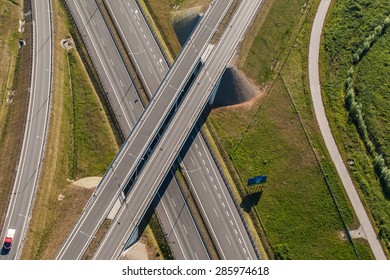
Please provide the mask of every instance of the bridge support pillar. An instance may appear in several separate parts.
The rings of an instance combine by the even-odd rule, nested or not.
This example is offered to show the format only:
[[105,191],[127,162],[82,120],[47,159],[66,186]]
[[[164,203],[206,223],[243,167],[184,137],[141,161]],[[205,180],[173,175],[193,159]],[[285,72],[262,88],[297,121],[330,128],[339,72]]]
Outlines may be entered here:
[[123,250],[126,250],[127,249],[137,242],[139,238],[139,228],[136,228],[136,229],[132,235],[131,235],[126,244]]
[[220,77],[213,90],[208,103],[211,105],[213,104],[215,97],[218,91],[218,89],[220,85],[222,79],[223,73],[222,74]]

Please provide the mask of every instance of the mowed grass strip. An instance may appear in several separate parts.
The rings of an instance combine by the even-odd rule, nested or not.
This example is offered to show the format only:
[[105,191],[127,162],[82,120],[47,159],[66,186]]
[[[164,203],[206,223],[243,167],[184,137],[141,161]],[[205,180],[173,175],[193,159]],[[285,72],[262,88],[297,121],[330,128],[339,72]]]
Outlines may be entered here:
[[90,82],[87,77],[81,61],[76,52],[73,50],[69,52],[69,58],[73,99],[74,121],[74,149],[76,156],[76,166],[74,179],[79,179],[85,177],[103,175],[112,160],[115,156],[118,148],[112,135],[107,118],[105,117],[103,108]]
[[[73,166],[77,166],[75,179],[90,176],[102,176],[118,149],[115,138],[103,109],[90,81],[76,50],[67,51],[60,46],[60,40],[69,36],[69,22],[66,21],[67,17],[62,5],[59,0],[54,0],[53,5],[55,28],[54,46],[55,50],[54,84],[51,108],[51,115],[45,161],[42,173],[29,230],[22,257],[24,259],[53,259],[92,193],[93,189],[85,189],[69,185],[73,174]],[[64,196],[62,200],[58,200],[60,193]],[[77,157],[73,157],[73,150]]]

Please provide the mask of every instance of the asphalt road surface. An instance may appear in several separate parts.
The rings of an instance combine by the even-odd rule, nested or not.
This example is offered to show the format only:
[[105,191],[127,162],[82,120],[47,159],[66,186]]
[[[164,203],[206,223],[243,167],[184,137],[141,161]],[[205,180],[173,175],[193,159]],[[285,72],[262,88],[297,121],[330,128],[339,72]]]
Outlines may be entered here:
[[[236,207],[231,199],[224,199],[230,196],[226,185],[214,160],[201,134],[199,133],[192,137],[192,145],[182,160],[184,168],[184,172],[187,177],[190,184],[196,195],[199,206],[203,213],[204,218],[207,222],[219,251],[222,257],[228,256],[232,259],[238,259],[244,255],[240,253],[234,256],[235,251],[231,251],[231,243],[237,243],[238,244],[249,241],[249,238],[235,238],[236,232],[240,231],[245,233],[245,227],[240,219],[237,219],[237,227],[231,226],[229,217],[234,215],[238,216]],[[133,56],[132,58],[151,94],[153,94],[162,80],[169,66],[167,64],[146,23],[137,10],[136,5],[134,0],[119,0],[113,6],[111,1],[105,1],[115,24],[124,42],[129,53]],[[175,198],[176,202],[166,199],[163,195],[163,203],[169,205],[175,209],[180,209],[180,207],[176,207],[177,201],[182,202]],[[225,223],[226,227],[214,226],[220,223]],[[170,190],[169,186],[166,192],[168,198]],[[189,232],[183,224],[184,233]],[[223,197],[219,196],[221,192],[225,195]],[[246,246],[253,246],[250,242]],[[179,222],[177,226],[182,226]],[[232,254],[224,253],[228,251]]]
[[319,74],[319,66],[318,62],[319,58],[320,43],[323,25],[331,0],[321,0],[317,13],[315,17],[311,33],[309,52],[309,77],[310,87],[315,113],[319,127],[327,148],[348,196],[361,225],[369,244],[376,259],[384,260],[386,257],[381,246],[376,234],[358,194],[336,144],[326,117],[324,106],[322,101]]
[[[228,28],[196,79],[188,94],[184,99],[166,130],[163,134],[158,146],[152,153],[144,168],[139,175],[138,178],[126,199],[126,203],[121,209],[111,226],[95,255],[93,259],[108,259],[117,258],[120,254],[127,239],[133,233],[173,163],[182,147],[186,139],[190,134],[209,98],[239,42],[260,5],[261,1],[244,0],[240,5]],[[234,244],[229,244],[232,250],[240,251],[247,256],[241,259],[258,259],[253,247],[241,246],[235,249]],[[239,218],[240,217],[230,217],[230,226],[234,226]],[[244,238],[243,232],[238,232],[234,238]],[[227,238],[228,243],[231,241]]]
[[8,228],[17,229],[12,244],[12,249],[8,252],[2,251],[0,259],[15,259],[19,258],[25,237],[31,213],[31,208],[37,184],[44,151],[47,127],[51,91],[52,69],[52,43],[51,6],[49,0],[32,0],[33,26],[33,63],[30,95],[27,119],[23,142],[22,150],[12,194],[1,236],[2,243]]
[[[57,258],[64,259],[76,259],[80,258],[98,228],[127,183],[125,179],[138,163],[143,160],[143,154],[156,131],[160,126],[167,112],[175,102],[175,98],[178,94],[178,89],[181,89],[193,70],[199,58],[215,31],[212,27],[217,25],[225,13],[231,1],[219,1],[208,10],[192,37],[193,41],[185,47],[171,69],[168,73],[166,78],[159,88],[160,94],[156,94],[139,120],[128,139],[106,173],[96,192],[89,202],[81,218],[71,233],[70,237],[65,243]],[[137,135],[138,137],[131,137],[131,135]],[[73,2],[69,1],[70,6]]]

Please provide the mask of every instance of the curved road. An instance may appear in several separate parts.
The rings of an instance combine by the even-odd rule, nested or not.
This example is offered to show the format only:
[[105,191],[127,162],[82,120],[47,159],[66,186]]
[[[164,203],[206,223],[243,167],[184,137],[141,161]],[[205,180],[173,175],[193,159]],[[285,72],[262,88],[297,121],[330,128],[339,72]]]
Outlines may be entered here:
[[309,52],[309,75],[310,89],[315,113],[319,127],[327,148],[341,180],[364,232],[367,238],[369,244],[376,259],[386,260],[386,257],[363,205],[361,201],[347,169],[339,152],[338,148],[334,139],[328,122],[326,116],[321,96],[321,92],[319,76],[319,55],[321,34],[327,12],[332,0],[322,0],[320,4],[316,15],[314,21],[311,33]]
[[52,44],[51,7],[50,0],[36,0],[32,1],[33,21],[33,64],[28,112],[21,156],[19,160],[15,182],[2,233],[1,242],[3,242],[5,234],[9,228],[16,229],[16,233],[13,242],[11,250],[6,255],[3,251],[0,259],[19,259],[31,212],[31,208],[39,176],[39,172],[44,152],[44,147],[47,128],[51,88],[52,72]]

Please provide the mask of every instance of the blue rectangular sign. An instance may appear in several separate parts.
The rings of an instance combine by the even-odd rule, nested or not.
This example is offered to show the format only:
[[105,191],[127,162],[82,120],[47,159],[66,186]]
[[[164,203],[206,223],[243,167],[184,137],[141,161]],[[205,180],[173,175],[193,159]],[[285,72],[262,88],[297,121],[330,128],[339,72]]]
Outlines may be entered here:
[[267,176],[263,175],[259,175],[261,176],[257,176],[253,178],[248,178],[248,180],[247,185],[249,186],[258,184],[265,183],[267,179]]

